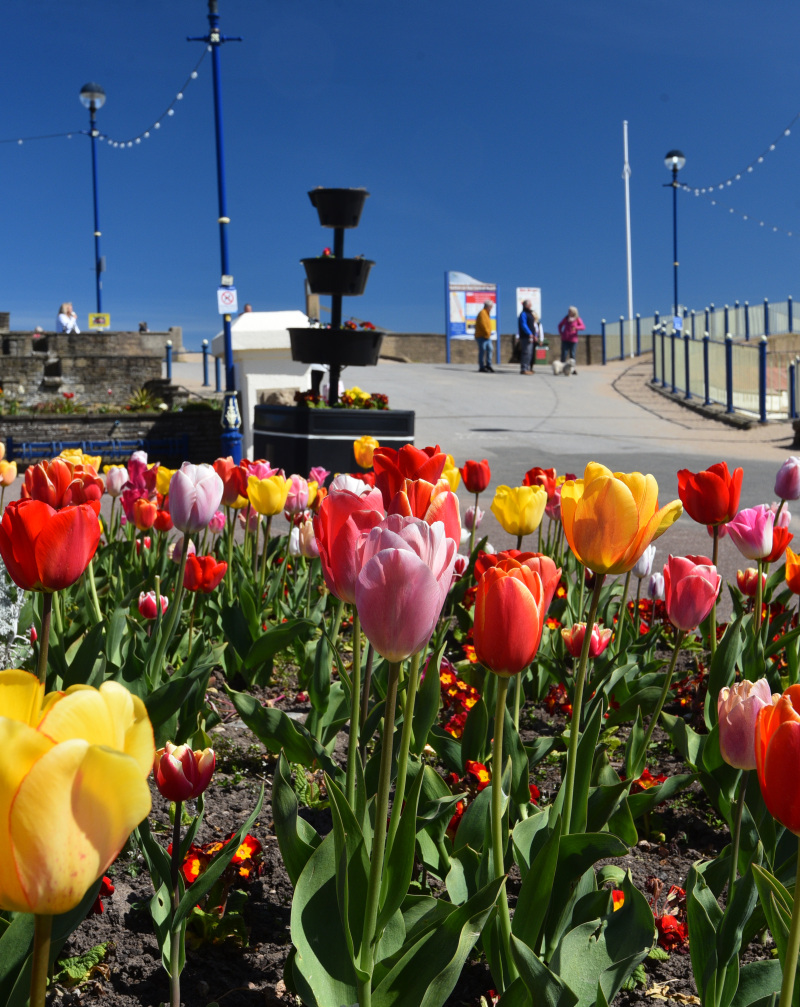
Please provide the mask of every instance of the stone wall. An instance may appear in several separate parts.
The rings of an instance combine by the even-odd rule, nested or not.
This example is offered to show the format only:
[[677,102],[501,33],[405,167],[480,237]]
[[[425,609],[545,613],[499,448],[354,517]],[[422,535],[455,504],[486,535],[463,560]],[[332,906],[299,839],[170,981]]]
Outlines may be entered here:
[[[446,340],[444,335],[439,333],[392,333],[385,334],[381,350],[381,357],[417,363],[443,363],[446,359]],[[579,365],[598,364],[602,362],[601,335],[580,336],[576,358]],[[474,339],[462,340],[451,340],[451,362],[457,364],[476,364],[477,352]],[[549,360],[560,359],[561,341],[558,335],[546,334],[545,338],[550,348]],[[514,336],[501,333],[501,363],[507,364]]]
[[7,446],[9,460],[15,460],[14,443],[48,442],[49,450],[44,455],[51,457],[60,453],[62,443],[116,440],[189,438],[185,456],[170,455],[153,451],[152,458],[174,467],[186,460],[196,463],[213,461],[220,455],[221,415],[219,410],[207,408],[187,408],[180,412],[138,413],[126,412],[88,415],[14,416],[0,416],[0,438]]

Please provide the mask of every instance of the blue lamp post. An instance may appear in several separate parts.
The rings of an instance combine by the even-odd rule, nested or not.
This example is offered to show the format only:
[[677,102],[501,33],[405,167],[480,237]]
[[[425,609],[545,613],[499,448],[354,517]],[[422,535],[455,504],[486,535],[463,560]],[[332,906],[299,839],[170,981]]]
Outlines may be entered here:
[[97,168],[97,139],[99,132],[96,127],[96,112],[105,103],[106,95],[102,87],[90,82],[82,87],[79,94],[80,102],[90,111],[90,127],[88,132],[91,142],[93,194],[95,261],[96,293],[96,313],[102,313],[102,286],[101,275],[104,270],[104,263],[100,253],[100,240],[101,234],[99,226],[98,195]]
[[[225,36],[220,33],[217,0],[209,0],[208,5],[209,34],[202,37],[190,37],[188,41],[201,41],[209,46],[212,58],[218,197],[218,221],[220,232],[221,286],[232,286],[232,279],[229,264],[227,226],[230,222],[227,211],[220,67],[220,45],[227,41],[241,41],[241,39]],[[221,449],[223,457],[230,455],[237,465],[242,459],[241,415],[238,404],[232,349],[231,315],[227,312],[223,317],[225,369],[225,388],[222,421]]]
[[672,182],[666,184],[672,188],[673,194],[673,272],[674,291],[673,316],[677,315],[679,310],[678,291],[678,268],[679,264],[677,250],[677,210],[678,172],[685,166],[686,158],[680,150],[673,150],[667,153],[664,160],[667,168],[672,171]]

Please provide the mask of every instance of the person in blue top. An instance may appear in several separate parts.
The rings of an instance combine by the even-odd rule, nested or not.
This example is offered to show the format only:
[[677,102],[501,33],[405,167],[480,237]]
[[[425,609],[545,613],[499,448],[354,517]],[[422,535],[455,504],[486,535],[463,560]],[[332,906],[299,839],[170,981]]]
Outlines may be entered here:
[[522,306],[522,310],[518,319],[518,332],[520,347],[520,360],[521,374],[530,375],[534,373],[532,363],[535,320],[531,300],[524,300]]

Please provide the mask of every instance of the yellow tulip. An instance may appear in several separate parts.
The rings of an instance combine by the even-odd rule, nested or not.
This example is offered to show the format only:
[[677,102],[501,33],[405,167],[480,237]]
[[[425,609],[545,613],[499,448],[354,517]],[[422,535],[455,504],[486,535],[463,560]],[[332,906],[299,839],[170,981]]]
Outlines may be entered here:
[[373,456],[374,450],[380,446],[378,440],[369,435],[365,435],[353,442],[353,449],[356,462],[362,469],[370,469],[373,464]]
[[446,479],[449,485],[450,490],[455,493],[460,485],[461,475],[458,467],[457,467],[453,456],[448,454],[446,457],[446,462],[442,474],[442,478]]
[[13,483],[17,476],[17,466],[15,462],[8,462],[4,460],[0,460],[0,486],[7,487]]
[[89,466],[94,469],[95,473],[100,471],[102,456],[92,456],[85,454],[78,448],[64,449],[58,457],[59,457],[75,465]]
[[621,574],[630,571],[648,546],[681,516],[683,509],[680,499],[658,508],[658,484],[653,476],[640,473],[614,473],[599,463],[591,462],[586,467],[583,479],[566,482],[562,488],[561,513],[565,535],[572,551],[583,565],[598,574]]
[[44,696],[44,687],[33,674],[18,670],[4,670],[0,672],[0,744],[4,756],[0,763],[0,908],[44,915],[60,914],[75,907],[96,879],[100,878],[114,860],[133,828],[150,813],[151,801],[147,780],[155,754],[152,728],[143,702],[117,683],[107,681],[98,690],[84,685]]
[[316,498],[318,490],[318,482],[309,479],[308,484],[309,495],[308,500],[308,506],[311,507],[313,503]]
[[543,486],[522,486],[512,487],[501,485],[497,487],[491,507],[492,512],[506,532],[513,535],[524,536],[533,532],[541,523],[547,502],[547,493]]
[[170,481],[176,470],[169,469],[162,465],[159,465],[157,470],[156,479],[156,489],[162,496],[168,494]]
[[4,442],[0,441],[0,461],[2,461],[5,457],[6,452],[6,448]]
[[254,509],[261,515],[273,516],[280,513],[284,509],[291,484],[291,481],[278,474],[263,479],[253,475],[248,476],[248,498]]

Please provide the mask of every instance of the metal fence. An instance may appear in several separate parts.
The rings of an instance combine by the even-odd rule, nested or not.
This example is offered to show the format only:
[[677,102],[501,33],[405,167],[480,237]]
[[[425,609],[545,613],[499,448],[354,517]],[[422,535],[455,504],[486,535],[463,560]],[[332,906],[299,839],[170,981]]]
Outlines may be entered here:
[[[696,340],[701,340],[706,332],[712,340],[723,341],[729,332],[735,339],[758,340],[761,336],[788,333],[800,333],[800,312],[793,308],[793,300],[790,296],[786,301],[770,302],[766,298],[762,304],[751,305],[747,302],[717,308],[713,304],[700,311],[683,309],[681,313],[683,332]],[[656,312],[653,316],[636,316],[631,321],[621,316],[617,322],[602,321],[603,359],[614,359],[651,352],[653,348],[653,333],[663,325],[672,328],[672,317],[669,313],[662,315]]]
[[741,412],[758,418],[763,422],[773,419],[798,418],[797,380],[800,375],[800,358],[792,351],[771,351],[766,334],[752,342],[736,342],[731,334],[721,341],[707,335],[700,339],[692,339],[690,333],[668,332],[663,326],[654,335],[653,382],[688,400],[697,400],[706,405],[721,404],[727,413]]

